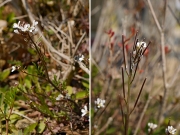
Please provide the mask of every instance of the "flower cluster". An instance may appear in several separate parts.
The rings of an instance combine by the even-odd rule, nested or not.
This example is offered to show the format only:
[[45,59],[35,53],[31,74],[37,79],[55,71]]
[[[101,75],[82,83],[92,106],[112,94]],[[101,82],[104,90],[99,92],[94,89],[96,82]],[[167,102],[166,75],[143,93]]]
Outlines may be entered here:
[[136,47],[140,48],[141,47],[146,48],[147,46],[148,45],[144,42],[137,42]]
[[148,128],[149,126],[148,131],[149,132],[150,132],[156,128],[157,126],[157,124],[149,123],[148,124]]
[[30,26],[30,24],[21,23],[20,20],[18,23],[14,23],[13,26],[14,30],[15,28],[14,32],[18,34],[20,34],[20,32],[28,32],[33,33],[33,34],[37,32],[37,30],[36,26],[38,23],[38,22],[34,20],[32,26]]
[[87,113],[88,115],[88,110],[86,105],[85,104],[84,109],[81,109],[82,115],[82,117],[86,115]]
[[168,126],[166,129],[166,134],[169,134],[167,135],[171,134],[172,134],[172,135],[176,133],[176,129],[174,128],[172,127],[174,126]]
[[136,55],[137,54],[141,56],[142,54],[143,56],[143,52],[145,48],[146,50],[147,46],[146,42],[137,42],[134,48],[133,49],[133,55]]
[[98,108],[102,108],[100,107],[104,108],[105,107],[104,103],[105,105],[105,100],[103,100],[99,98],[98,97],[96,102],[95,100],[95,103],[97,107]]

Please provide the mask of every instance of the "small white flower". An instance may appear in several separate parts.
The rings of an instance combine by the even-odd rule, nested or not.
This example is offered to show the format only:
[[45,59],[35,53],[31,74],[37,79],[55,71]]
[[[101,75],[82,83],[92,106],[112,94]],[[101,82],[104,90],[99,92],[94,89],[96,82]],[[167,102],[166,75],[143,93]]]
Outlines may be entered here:
[[148,130],[150,133],[150,131],[155,129],[157,126],[157,124],[149,123],[148,124],[148,128],[149,126]]
[[30,32],[34,34],[36,32],[37,32],[36,26],[38,23],[38,22],[34,20],[32,26],[30,26],[30,24],[19,23],[21,22],[19,20],[18,24],[16,23],[13,24],[13,28],[15,28],[14,32],[18,34],[19,34],[19,30],[25,32]]
[[174,128],[172,127],[174,126],[168,126],[168,128],[166,128],[166,133],[175,134],[176,133],[176,129]]
[[14,72],[16,69],[16,67],[14,66],[11,67],[11,72]]
[[85,104],[84,109],[81,109],[82,115],[82,117],[86,115],[88,113],[87,106]]
[[83,54],[80,58],[79,56],[79,61],[83,61],[84,60],[84,56]]
[[94,128],[95,129],[99,128],[98,127],[95,123]]
[[70,99],[70,96],[67,92],[65,98],[68,99]]
[[32,27],[34,27],[39,23],[37,21],[33,20],[33,24]]
[[144,42],[137,42],[136,46],[139,48],[142,46],[144,48],[148,47],[146,46],[148,45]]
[[59,94],[57,98],[56,99],[56,100],[60,100],[64,99],[64,96],[61,94]]
[[20,20],[17,25],[17,23],[15,23],[13,24],[13,28],[20,28]]
[[16,29],[13,31],[17,34],[20,34],[18,30]]
[[95,100],[95,103],[99,109],[100,108],[102,107],[103,109],[105,107],[104,103],[105,105],[105,100],[103,100],[99,98],[98,97],[96,102]]

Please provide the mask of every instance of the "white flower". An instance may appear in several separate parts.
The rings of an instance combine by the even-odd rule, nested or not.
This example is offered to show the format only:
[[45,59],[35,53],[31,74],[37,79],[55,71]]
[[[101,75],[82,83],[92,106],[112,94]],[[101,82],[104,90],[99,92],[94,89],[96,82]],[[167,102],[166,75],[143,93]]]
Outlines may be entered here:
[[20,20],[18,23],[14,23],[13,26],[13,28],[15,28],[14,32],[18,34],[20,33],[19,30],[25,32],[29,32],[33,33],[37,32],[36,25],[39,23],[37,21],[33,20],[33,23],[31,27],[30,24],[26,24],[20,23]]
[[17,23],[15,23],[13,24],[13,28],[18,28],[19,30],[20,26],[20,20],[17,25]]
[[65,98],[68,99],[70,99],[71,98],[69,94],[67,92]]
[[81,109],[82,115],[82,117],[86,115],[88,113],[87,106],[85,104],[84,109]]
[[94,128],[95,129],[99,128],[98,127],[95,123]]
[[17,34],[20,34],[18,30],[16,29],[13,31]]
[[148,47],[146,46],[148,45],[144,42],[137,42],[136,46],[139,48],[142,46],[144,48]]
[[59,94],[57,98],[56,99],[56,100],[60,100],[64,99],[64,96],[61,94]]
[[33,24],[32,27],[34,27],[39,23],[37,21],[33,20]]
[[174,126],[168,126],[168,128],[166,128],[166,133],[175,134],[176,131],[177,130],[172,127]]
[[148,128],[149,126],[148,130],[150,133],[150,131],[155,129],[157,126],[157,124],[149,123],[148,124]]
[[16,69],[16,67],[14,66],[11,67],[11,72],[14,72]]
[[80,58],[79,56],[79,61],[83,61],[84,60],[84,56],[83,54]]
[[104,103],[105,105],[105,100],[103,100],[99,98],[98,97],[96,102],[95,100],[95,103],[99,109],[100,108],[102,107],[103,109],[105,107]]

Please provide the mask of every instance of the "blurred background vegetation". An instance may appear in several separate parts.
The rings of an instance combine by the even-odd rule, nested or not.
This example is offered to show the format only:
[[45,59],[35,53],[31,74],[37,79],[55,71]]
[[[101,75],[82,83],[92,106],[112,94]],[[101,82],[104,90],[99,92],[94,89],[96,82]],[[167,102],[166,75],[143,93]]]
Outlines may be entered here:
[[[165,134],[165,130],[170,119],[170,124],[174,126],[177,130],[177,134],[179,134],[179,110],[180,108],[179,103],[180,95],[179,88],[180,54],[180,37],[179,16],[180,12],[178,0],[167,1],[159,0],[161,1],[151,0],[151,2],[158,20],[164,29],[165,39],[165,44],[164,48],[165,52],[166,68],[166,76],[167,82],[166,84],[168,93],[167,96],[167,104],[161,117],[163,118],[163,122],[159,122],[159,116],[158,116],[164,96],[164,86],[162,70],[161,43],[161,37],[151,13],[148,4],[147,0],[139,0],[135,1],[129,0],[105,0],[103,1],[92,1],[91,17],[92,23],[91,22],[92,40],[92,73],[91,71],[92,79],[92,125],[92,129],[96,130],[95,134],[123,134],[123,128],[120,104],[121,100],[118,95],[122,95],[122,79],[121,68],[123,65],[122,38],[123,34],[127,40],[126,45],[127,58],[128,57],[134,43],[135,34],[138,30],[137,38],[141,41],[145,41],[147,44],[150,40],[151,43],[144,55],[139,65],[135,79],[132,85],[130,106],[132,109],[138,94],[144,78],[147,78],[144,88],[137,106],[130,118],[130,125],[129,134],[133,134],[137,132],[136,134],[148,134],[147,122],[152,122],[158,124],[158,125],[153,134]],[[106,105],[110,100],[110,103],[101,115],[93,118],[94,112],[94,102],[98,97],[106,100]],[[110,63],[110,54],[109,43],[113,48],[113,61]],[[108,34],[106,33],[110,31],[114,32],[114,36],[110,39]],[[164,7],[166,1],[167,3],[166,8],[164,12]],[[125,79],[125,83],[127,84],[127,79]],[[163,19],[164,14],[165,12],[165,19]]]

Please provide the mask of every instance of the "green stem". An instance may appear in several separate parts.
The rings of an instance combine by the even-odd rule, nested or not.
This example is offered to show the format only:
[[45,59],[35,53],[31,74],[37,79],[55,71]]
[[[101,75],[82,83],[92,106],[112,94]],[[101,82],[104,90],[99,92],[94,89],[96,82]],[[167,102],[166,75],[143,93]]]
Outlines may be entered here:
[[11,116],[14,104],[14,101],[10,109],[10,112],[8,118],[4,118],[6,119],[6,135],[8,135],[8,128],[10,116]]
[[129,122],[130,114],[130,107],[129,106],[130,96],[131,82],[131,78],[132,74],[129,74],[128,81],[128,89],[127,102],[127,113],[125,115],[125,135],[128,135]]

